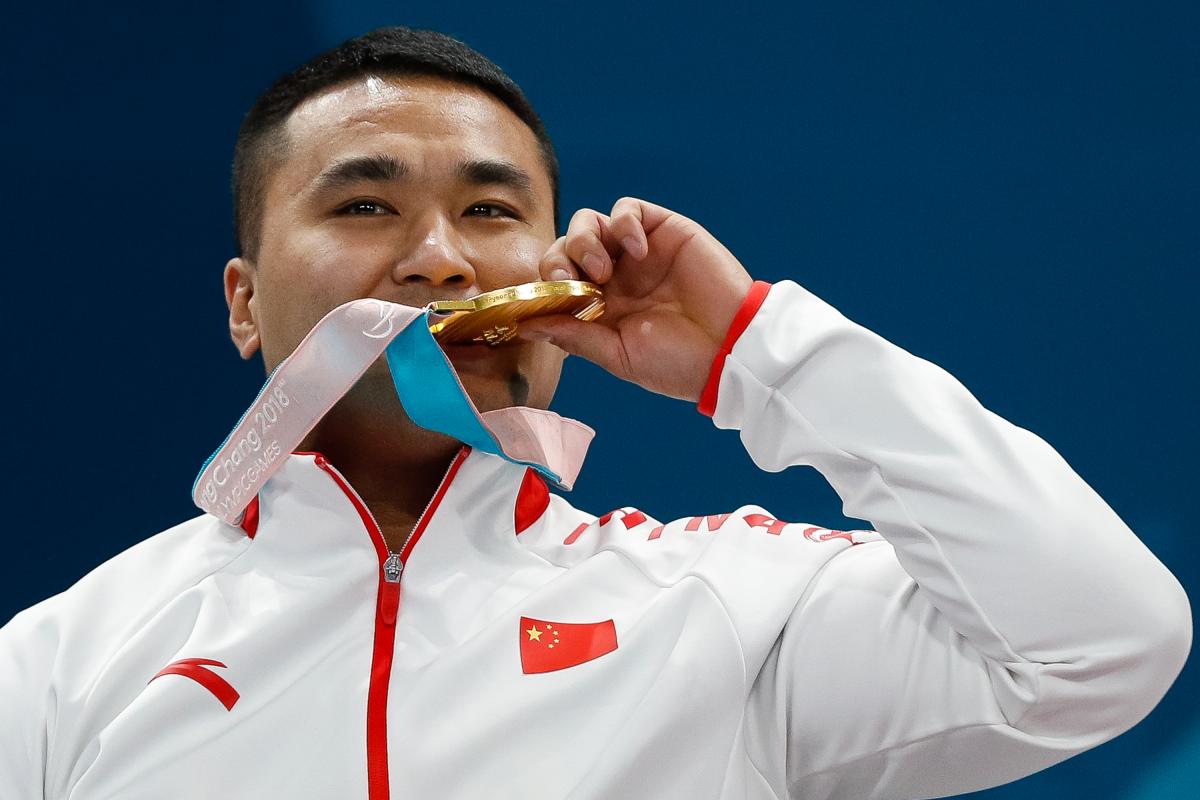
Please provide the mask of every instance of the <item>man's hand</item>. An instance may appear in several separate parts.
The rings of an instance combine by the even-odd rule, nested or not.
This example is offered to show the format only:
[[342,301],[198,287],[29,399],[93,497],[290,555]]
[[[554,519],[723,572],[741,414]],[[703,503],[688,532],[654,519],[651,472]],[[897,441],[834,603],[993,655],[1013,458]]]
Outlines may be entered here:
[[614,204],[611,215],[583,208],[572,216],[566,235],[556,240],[543,257],[538,267],[543,280],[580,279],[602,285],[607,309],[597,321],[585,323],[566,315],[546,316],[522,323],[517,334],[523,338],[548,340],[568,352],[596,363],[618,377],[664,395],[696,402],[707,380],[710,366],[740,305],[754,281],[734,255],[695,221],[662,207],[637,198],[623,197]]

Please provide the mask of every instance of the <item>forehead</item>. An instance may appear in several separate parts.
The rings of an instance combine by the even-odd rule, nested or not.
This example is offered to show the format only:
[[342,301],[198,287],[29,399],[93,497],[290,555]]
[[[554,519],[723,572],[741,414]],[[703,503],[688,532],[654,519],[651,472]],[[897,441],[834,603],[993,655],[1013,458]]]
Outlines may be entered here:
[[284,127],[286,146],[281,171],[285,182],[295,191],[332,162],[351,155],[388,153],[411,164],[420,173],[466,157],[491,157],[511,160],[526,168],[548,195],[550,190],[536,137],[530,128],[498,99],[475,87],[426,76],[364,76],[333,87],[305,101],[289,116]]

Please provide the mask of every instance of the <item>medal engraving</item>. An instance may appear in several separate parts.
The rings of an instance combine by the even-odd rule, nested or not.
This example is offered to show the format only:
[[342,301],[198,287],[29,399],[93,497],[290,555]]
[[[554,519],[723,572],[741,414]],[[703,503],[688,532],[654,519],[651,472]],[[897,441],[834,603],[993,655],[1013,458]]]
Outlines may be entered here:
[[603,292],[594,284],[582,281],[566,280],[562,281],[539,281],[487,292],[465,300],[435,301],[428,306],[434,312],[430,319],[430,330],[439,342],[457,344],[474,342],[497,346],[514,339],[521,320],[552,314],[570,314],[583,321],[592,321],[604,312]]

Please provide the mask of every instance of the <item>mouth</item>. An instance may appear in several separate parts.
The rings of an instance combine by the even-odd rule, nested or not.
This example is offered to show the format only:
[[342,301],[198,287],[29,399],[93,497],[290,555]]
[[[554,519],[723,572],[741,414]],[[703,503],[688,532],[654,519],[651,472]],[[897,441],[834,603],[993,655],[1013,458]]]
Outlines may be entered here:
[[495,347],[480,343],[440,344],[447,358],[459,372],[502,377],[507,377],[516,372],[515,354],[517,348],[509,347]]
[[493,360],[503,356],[496,347],[482,343],[472,342],[470,343],[443,343],[439,345],[446,355],[452,359],[474,360],[479,359]]

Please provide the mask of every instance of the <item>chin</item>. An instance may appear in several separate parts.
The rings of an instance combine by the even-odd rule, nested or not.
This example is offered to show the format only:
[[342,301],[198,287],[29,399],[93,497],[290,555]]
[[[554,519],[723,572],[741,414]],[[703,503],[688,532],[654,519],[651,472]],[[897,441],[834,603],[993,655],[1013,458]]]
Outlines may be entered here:
[[527,404],[528,389],[522,375],[504,378],[469,375],[460,375],[460,379],[468,395],[480,413],[510,407]]
[[[520,405],[534,405],[530,397],[530,389],[527,378],[519,371],[473,369],[473,365],[466,365],[461,369],[454,369],[467,395],[480,413]],[[377,409],[399,405],[386,359],[380,358],[360,377],[353,390],[354,394]]]

